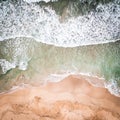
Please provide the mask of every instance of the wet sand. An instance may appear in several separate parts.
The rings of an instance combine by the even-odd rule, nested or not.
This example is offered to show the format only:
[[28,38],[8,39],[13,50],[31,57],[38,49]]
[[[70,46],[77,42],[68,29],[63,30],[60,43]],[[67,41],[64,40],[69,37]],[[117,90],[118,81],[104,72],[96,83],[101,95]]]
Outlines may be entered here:
[[72,75],[67,77],[61,81],[56,83],[47,83],[46,85],[42,86],[38,86],[34,87],[30,86],[22,87],[17,89],[0,95],[0,120],[120,120],[120,98],[110,94],[108,90],[104,88],[100,87],[96,87],[92,85],[87,81],[85,80],[85,76],[78,76]]

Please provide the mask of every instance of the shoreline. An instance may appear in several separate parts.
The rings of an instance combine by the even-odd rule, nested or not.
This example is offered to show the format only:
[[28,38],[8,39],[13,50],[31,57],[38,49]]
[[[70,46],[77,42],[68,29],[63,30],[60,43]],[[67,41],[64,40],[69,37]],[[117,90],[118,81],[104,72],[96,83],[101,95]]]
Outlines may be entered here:
[[[49,83],[57,83],[61,81],[67,77],[70,76],[75,76],[79,78],[80,77],[81,77],[92,85],[92,86],[96,87],[100,88],[99,87],[107,89],[113,96],[120,97],[120,95],[115,93],[113,92],[115,91],[110,91],[108,87],[105,85],[107,85],[107,81],[106,83],[105,78],[98,76],[88,74],[90,73],[85,74],[87,73],[68,73],[62,74],[64,73],[58,73],[60,74],[55,74],[47,75],[47,77],[44,76],[44,77],[37,75],[34,76],[29,82],[28,78],[27,80],[23,74],[19,75],[16,79],[10,86],[12,86],[11,88],[4,90],[0,92],[0,95],[8,93],[13,92],[16,90],[17,90],[27,87],[40,87],[45,85]],[[19,82],[22,80],[24,82]]]
[[[80,77],[81,77],[88,82],[93,86],[96,87],[100,87],[105,88],[105,79],[102,77],[97,77],[99,76],[90,75],[89,73],[85,74],[87,73],[74,73],[70,72],[72,73],[66,73],[62,74],[64,73],[52,74],[46,76],[48,77],[43,76],[43,78],[40,74],[40,77],[38,74],[33,77],[30,81],[22,74],[18,76],[17,77],[12,84],[9,85],[12,86],[11,88],[4,90],[0,92],[0,95],[8,93],[15,92],[17,90],[18,90],[29,87],[39,87],[44,86],[50,83],[58,83],[66,78],[70,76],[75,76],[79,78]],[[110,93],[115,96],[117,95]],[[119,97],[118,95],[117,97]]]
[[71,75],[58,82],[50,82],[43,86],[25,86],[7,93],[0,94],[0,116],[1,120],[31,120],[35,119],[36,120],[74,120],[87,120],[85,119],[94,120],[103,120],[107,119],[112,120],[119,120],[120,116],[120,97],[115,96],[111,94],[110,93],[106,88],[96,87],[92,85],[87,81],[84,79],[86,78],[81,75]]

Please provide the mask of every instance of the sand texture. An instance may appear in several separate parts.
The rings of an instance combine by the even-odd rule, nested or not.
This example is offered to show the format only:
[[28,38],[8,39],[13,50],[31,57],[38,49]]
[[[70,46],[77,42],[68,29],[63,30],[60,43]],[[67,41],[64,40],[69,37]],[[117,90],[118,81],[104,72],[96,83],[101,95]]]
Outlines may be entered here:
[[59,82],[55,83],[47,83],[46,85],[37,87],[39,86],[34,87],[30,86],[22,87],[10,92],[4,93],[0,95],[0,120],[120,120],[120,98],[110,94],[108,90],[107,89],[93,86],[81,76],[76,76],[71,75]]

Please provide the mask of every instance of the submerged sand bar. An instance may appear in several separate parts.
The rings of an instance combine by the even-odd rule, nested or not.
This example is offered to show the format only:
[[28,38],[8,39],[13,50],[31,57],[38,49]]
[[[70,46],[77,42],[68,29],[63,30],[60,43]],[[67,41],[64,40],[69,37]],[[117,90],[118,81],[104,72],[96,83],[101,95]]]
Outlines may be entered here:
[[34,87],[30,86],[27,86],[23,88],[19,88],[14,91],[6,93],[1,94],[0,97],[0,120],[120,120],[120,97],[117,97],[109,93],[109,92],[106,88],[100,87],[96,87],[90,84],[88,81],[84,80],[84,78],[85,77],[72,75],[67,77],[61,81],[56,83],[48,83],[44,86],[39,86]]

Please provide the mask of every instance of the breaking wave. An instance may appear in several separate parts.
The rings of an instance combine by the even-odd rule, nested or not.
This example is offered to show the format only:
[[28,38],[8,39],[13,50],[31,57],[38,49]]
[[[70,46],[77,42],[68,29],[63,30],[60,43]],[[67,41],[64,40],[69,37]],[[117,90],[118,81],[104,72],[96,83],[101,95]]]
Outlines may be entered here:
[[26,2],[30,3],[34,2],[38,2],[42,1],[47,2],[45,3],[52,1],[50,2],[58,1],[56,0],[23,0]]
[[[120,5],[116,3],[99,4],[96,8],[96,9],[91,11],[87,14],[83,15],[79,15],[76,17],[69,17],[74,10],[73,11],[74,6],[70,8],[70,4],[67,8],[64,8],[64,10],[61,16],[57,14],[55,10],[50,6],[43,6],[39,3],[40,4],[34,3],[18,2],[15,3],[11,1],[4,1],[0,3],[0,39],[1,41],[7,39],[19,37],[29,37],[33,38],[39,42],[55,45],[57,46],[72,47],[84,45],[97,44],[102,43],[113,42],[119,40],[120,36]],[[67,17],[66,19],[64,18]]]

